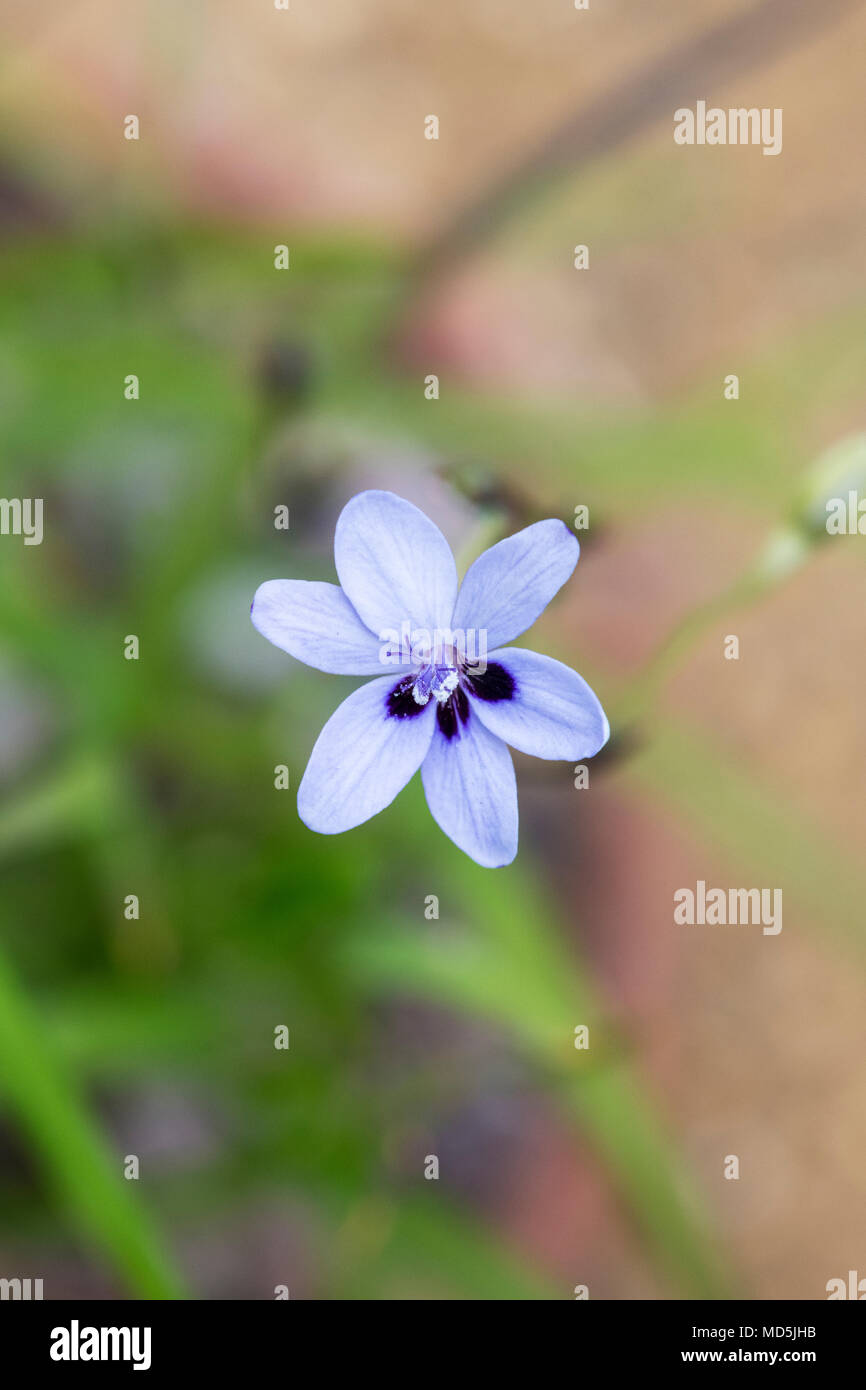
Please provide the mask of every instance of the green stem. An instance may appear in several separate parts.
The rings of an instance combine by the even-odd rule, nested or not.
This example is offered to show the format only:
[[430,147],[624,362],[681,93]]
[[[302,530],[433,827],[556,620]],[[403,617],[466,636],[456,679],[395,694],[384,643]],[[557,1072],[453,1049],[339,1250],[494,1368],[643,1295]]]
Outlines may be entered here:
[[646,662],[631,679],[618,700],[615,725],[625,728],[639,719],[642,725],[652,714],[665,682],[697,640],[723,615],[732,609],[752,603],[770,586],[751,572],[721,593],[692,609],[680,620],[654,650]]

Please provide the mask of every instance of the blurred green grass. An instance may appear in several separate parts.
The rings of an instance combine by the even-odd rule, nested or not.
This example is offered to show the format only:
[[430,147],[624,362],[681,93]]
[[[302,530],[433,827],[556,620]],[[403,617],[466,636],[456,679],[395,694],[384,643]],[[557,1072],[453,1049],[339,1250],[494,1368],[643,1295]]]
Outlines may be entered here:
[[[273,764],[288,761],[296,787],[305,745],[340,696],[335,682],[289,670],[274,689],[227,687],[185,640],[184,606],[237,563],[267,576],[289,565],[263,515],[262,450],[279,415],[265,400],[254,369],[262,343],[281,338],[304,344],[316,369],[303,409],[310,422],[426,443],[451,460],[482,459],[518,482],[531,458],[537,506],[571,511],[575,481],[598,509],[628,516],[670,494],[737,495],[770,517],[789,493],[802,409],[802,373],[822,373],[829,404],[866,352],[853,315],[842,315],[759,369],[763,385],[731,413],[710,389],[670,408],[631,412],[506,401],[448,388],[435,410],[377,354],[400,296],[404,267],[377,247],[293,241],[292,278],[275,277],[263,238],[190,228],[106,238],[35,236],[5,246],[0,331],[0,445],[7,493],[46,496],[46,545],[0,548],[0,638],[18,674],[47,697],[53,717],[39,752],[4,789],[0,818],[4,946],[14,966],[0,975],[1,1101],[29,1139],[76,1237],[99,1249],[118,1281],[140,1296],[171,1296],[182,1284],[167,1239],[275,1189],[301,1195],[327,1234],[314,1284],[327,1297],[393,1296],[400,1287],[461,1297],[556,1297],[547,1278],[501,1246],[460,1203],[435,1202],[389,1165],[387,1133],[448,1113],[436,1077],[393,1095],[376,1067],[379,999],[410,996],[487,1022],[525,1059],[543,1092],[602,1158],[668,1288],[688,1297],[721,1296],[734,1285],[661,1114],[607,1021],[581,964],[563,950],[555,909],[539,895],[528,861],[492,877],[465,861],[430,826],[416,789],[374,823],[335,843],[309,835],[297,822],[293,794],[273,790]],[[89,1118],[100,1097],[149,1077],[188,1078],[217,1090],[232,1138],[200,1172],[153,1172],[132,1191],[107,1131]],[[663,794],[690,812],[700,799],[685,733],[667,728],[655,757],[681,770]],[[13,1228],[39,1230],[44,1196],[38,1186],[0,1201]],[[744,856],[749,847],[734,786],[714,826]],[[797,866],[803,842],[793,830],[773,839],[780,874]],[[447,923],[423,923],[423,895],[448,882]],[[574,1023],[593,1020],[592,1053],[570,1048]],[[76,537],[53,521],[80,506],[85,520]],[[273,1052],[275,1024],[291,1026],[291,1052]],[[123,896],[141,894],[141,921],[123,920]],[[141,637],[141,661],[121,659],[127,632]],[[122,400],[126,373],[141,376],[141,400]],[[852,903],[863,875],[851,865],[846,880]],[[719,774],[719,759],[704,747],[703,770]]]

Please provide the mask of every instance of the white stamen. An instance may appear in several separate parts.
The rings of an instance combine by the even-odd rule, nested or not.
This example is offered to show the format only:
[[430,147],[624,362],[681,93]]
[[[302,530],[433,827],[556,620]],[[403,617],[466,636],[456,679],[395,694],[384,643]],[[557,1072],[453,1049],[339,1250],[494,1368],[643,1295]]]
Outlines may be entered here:
[[414,701],[421,706],[428,704],[431,693],[439,704],[446,704],[459,684],[459,674],[455,669],[438,666],[427,665],[421,672],[414,684],[412,692]]
[[435,686],[432,693],[440,704],[445,704],[449,700],[451,695],[459,683],[458,675],[456,671],[451,671]]

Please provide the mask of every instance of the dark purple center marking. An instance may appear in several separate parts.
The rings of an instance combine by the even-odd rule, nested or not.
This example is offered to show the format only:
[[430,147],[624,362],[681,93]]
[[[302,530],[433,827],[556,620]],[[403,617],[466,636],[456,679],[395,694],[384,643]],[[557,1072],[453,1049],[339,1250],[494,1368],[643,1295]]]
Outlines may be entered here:
[[513,699],[516,687],[514,679],[504,666],[493,662],[482,672],[474,674],[469,669],[464,673],[463,680],[471,694],[484,701],[493,702]]
[[[513,699],[516,689],[515,680],[505,667],[495,662],[481,672],[463,671],[461,677],[462,682],[446,700],[436,701],[436,717],[439,730],[449,741],[459,734],[460,726],[468,723],[471,712],[467,692],[487,703]],[[412,719],[424,711],[431,696],[425,690],[426,698],[421,703],[414,697],[419,679],[415,673],[402,677],[386,696],[386,709],[389,716],[399,719]]]
[[421,714],[425,708],[425,704],[416,702],[413,692],[416,679],[415,675],[408,675],[399,681],[389,693],[386,699],[386,707],[388,715],[401,719],[411,718]]
[[439,729],[449,741],[458,733],[460,723],[467,724],[470,714],[470,708],[464,689],[458,688],[447,702],[437,705],[437,721]]

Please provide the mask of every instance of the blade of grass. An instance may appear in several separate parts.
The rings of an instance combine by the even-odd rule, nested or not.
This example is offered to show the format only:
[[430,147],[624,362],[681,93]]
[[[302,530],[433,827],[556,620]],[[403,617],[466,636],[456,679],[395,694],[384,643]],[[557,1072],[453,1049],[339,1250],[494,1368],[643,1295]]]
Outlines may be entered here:
[[[395,918],[353,940],[348,952],[348,965],[365,988],[412,994],[487,1019],[506,1029],[537,1067],[556,1098],[604,1160],[638,1225],[674,1284],[690,1298],[725,1298],[731,1286],[690,1178],[640,1078],[605,1021],[579,961],[572,959],[558,936],[552,912],[524,870],[515,865],[494,875],[454,856],[447,857],[448,902],[479,905],[468,928],[451,931],[445,926],[421,934]],[[573,1049],[573,1027],[589,1023],[593,1044],[588,1052]]]
[[101,1252],[135,1296],[150,1299],[184,1298],[183,1284],[151,1223],[121,1174],[121,1156],[112,1154],[62,1064],[50,1048],[40,1019],[32,1010],[9,965],[0,954],[0,1094],[27,1138],[67,1219],[89,1246]]
[[458,1293],[463,1299],[518,1301],[549,1301],[569,1295],[519,1259],[466,1214],[450,1209],[439,1200],[405,1197],[397,1203],[369,1198],[355,1205],[341,1230],[338,1267],[335,1272],[341,1299],[448,1298]]

